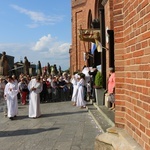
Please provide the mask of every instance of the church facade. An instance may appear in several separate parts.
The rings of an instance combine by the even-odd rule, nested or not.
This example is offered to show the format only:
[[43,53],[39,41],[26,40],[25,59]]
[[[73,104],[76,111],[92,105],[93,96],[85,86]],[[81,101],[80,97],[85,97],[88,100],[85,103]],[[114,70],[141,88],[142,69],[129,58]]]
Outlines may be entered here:
[[[115,114],[115,126],[119,128],[125,129],[131,136],[142,148],[146,150],[150,149],[150,78],[150,19],[150,4],[148,0],[133,0],[132,2],[129,0],[121,1],[123,0],[72,0],[72,44],[70,48],[70,68],[71,74],[76,71],[81,71],[84,66],[92,66],[94,63],[102,65],[102,73],[104,77],[104,88],[107,88],[107,80],[109,72],[108,70],[111,66],[115,68],[116,80],[116,93],[115,97],[116,99],[115,103],[116,107]],[[96,43],[96,39],[101,45],[101,52],[98,52],[98,44],[97,47],[96,52],[92,53],[92,43]],[[99,39],[95,37],[95,33],[100,36]],[[94,25],[99,22],[99,26]],[[97,59],[95,55],[97,55],[100,53]]]

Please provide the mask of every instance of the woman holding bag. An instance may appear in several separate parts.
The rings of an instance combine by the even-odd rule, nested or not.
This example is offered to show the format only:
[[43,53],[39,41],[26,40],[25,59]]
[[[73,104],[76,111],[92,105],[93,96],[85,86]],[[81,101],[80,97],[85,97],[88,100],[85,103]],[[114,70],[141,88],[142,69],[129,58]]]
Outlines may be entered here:
[[111,106],[110,110],[115,110],[115,73],[114,68],[110,68],[110,75],[108,81],[108,92],[109,96],[108,97],[108,101],[112,103],[112,108]]

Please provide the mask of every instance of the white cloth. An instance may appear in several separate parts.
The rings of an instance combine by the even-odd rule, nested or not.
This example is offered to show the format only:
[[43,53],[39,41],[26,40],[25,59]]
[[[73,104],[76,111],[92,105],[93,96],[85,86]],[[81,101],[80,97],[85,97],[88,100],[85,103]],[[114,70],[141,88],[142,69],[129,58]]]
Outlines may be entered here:
[[92,84],[88,83],[86,84],[87,90],[87,92],[91,92],[91,85]]
[[4,93],[5,97],[5,98],[7,101],[7,107],[8,111],[7,116],[9,117],[13,117],[17,115],[18,113],[18,101],[17,96],[18,92],[18,88],[17,84],[9,82],[8,82],[5,87]]
[[86,84],[90,81],[90,77],[89,73],[90,69],[89,67],[85,67],[82,71],[83,74],[84,72],[85,76],[85,84]]
[[73,86],[73,92],[71,101],[76,102],[77,100],[78,87],[77,84],[77,76],[73,76],[71,80],[71,82]]
[[82,71],[83,74],[84,72],[85,76],[90,76],[88,72],[89,72],[89,67],[85,67]]
[[73,92],[71,101],[76,102],[77,100],[78,88],[78,87],[79,86],[75,85],[73,87]]
[[[33,118],[34,117],[39,117],[41,115],[40,106],[40,92],[41,92],[43,87],[42,84],[42,83],[36,81],[36,79],[32,79],[29,83],[28,86],[29,92],[30,90],[29,101],[29,117]],[[32,90],[33,86],[35,88],[37,89],[33,91]]]
[[84,79],[80,79],[80,80],[77,84],[78,91],[77,98],[76,106],[86,106],[86,103],[84,99],[84,93],[85,95],[84,88],[85,83]]

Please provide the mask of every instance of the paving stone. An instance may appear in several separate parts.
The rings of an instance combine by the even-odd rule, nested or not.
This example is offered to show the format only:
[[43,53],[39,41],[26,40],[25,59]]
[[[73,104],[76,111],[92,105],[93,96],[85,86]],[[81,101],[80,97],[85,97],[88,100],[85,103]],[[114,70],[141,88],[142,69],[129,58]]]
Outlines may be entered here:
[[3,112],[0,112],[1,121],[0,124],[1,131],[0,134],[0,145],[4,145],[0,150],[57,150],[92,150],[94,147],[95,137],[101,132],[97,125],[93,120],[93,119],[89,114],[88,110],[86,109],[81,110],[80,108],[72,106],[70,100],[65,102],[51,103],[40,104],[41,108],[42,116],[36,119],[32,119],[28,118],[28,105],[23,106],[19,104],[19,111],[18,115],[16,119],[12,121],[7,118],[3,117]]

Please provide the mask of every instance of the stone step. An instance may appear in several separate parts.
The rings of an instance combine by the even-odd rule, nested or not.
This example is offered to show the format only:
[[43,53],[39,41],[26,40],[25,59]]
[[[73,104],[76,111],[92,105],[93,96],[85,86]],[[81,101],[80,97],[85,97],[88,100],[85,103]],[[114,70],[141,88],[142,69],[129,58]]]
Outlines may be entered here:
[[117,132],[119,136],[119,140],[121,140],[123,144],[129,145],[127,146],[131,149],[129,150],[142,150],[141,146],[138,144],[137,143],[128,133],[126,133],[128,132],[123,129],[117,128],[118,127],[115,127],[111,128],[106,131],[110,133],[110,131],[112,129],[117,131],[115,132]]
[[111,120],[110,122],[110,119],[105,116],[97,107],[94,107],[96,106],[91,103],[88,103],[87,105],[89,113],[90,113],[97,125],[101,130],[103,133],[106,132],[107,129],[114,126],[114,124]]
[[104,116],[107,121],[111,126],[115,126],[114,121],[115,115],[114,111],[110,110],[110,109],[103,105],[101,106],[102,105],[98,105],[100,106],[96,105],[96,103],[93,103],[93,104],[97,109],[100,113],[100,114]]
[[141,146],[123,129],[117,128],[118,127],[113,127],[108,129],[107,128],[107,132],[97,136],[95,142],[95,150],[100,150],[104,148],[108,148],[108,150],[142,150]]
[[104,106],[97,106],[96,103],[94,103],[90,101],[87,105],[89,113],[90,113],[97,125],[101,130],[103,134],[98,135],[95,140],[95,150],[107,149],[108,150],[142,150],[141,146],[123,129],[115,127],[114,118],[115,117],[115,113]]

